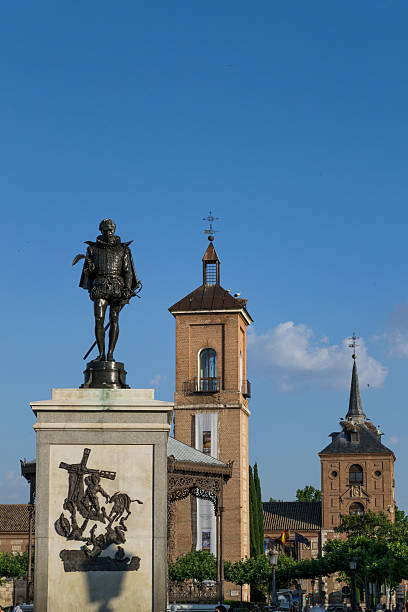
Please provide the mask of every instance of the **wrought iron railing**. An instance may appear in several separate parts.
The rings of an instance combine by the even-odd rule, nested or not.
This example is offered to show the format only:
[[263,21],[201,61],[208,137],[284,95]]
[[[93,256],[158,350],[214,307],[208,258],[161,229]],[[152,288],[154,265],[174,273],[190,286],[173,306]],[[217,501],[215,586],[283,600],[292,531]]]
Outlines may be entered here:
[[169,581],[168,594],[170,603],[217,603],[217,586],[215,582],[210,583],[210,581],[200,582],[190,581],[181,583]]
[[207,377],[205,378],[194,378],[190,380],[183,383],[183,391],[185,394],[202,393],[214,393],[220,391],[220,377]]

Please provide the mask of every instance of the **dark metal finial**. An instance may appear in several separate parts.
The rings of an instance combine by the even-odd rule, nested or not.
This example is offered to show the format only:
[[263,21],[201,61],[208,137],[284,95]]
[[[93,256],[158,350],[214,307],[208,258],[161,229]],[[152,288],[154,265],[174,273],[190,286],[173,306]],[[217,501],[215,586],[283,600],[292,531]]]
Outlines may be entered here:
[[213,228],[213,222],[219,220],[219,218],[215,218],[212,214],[212,210],[209,210],[209,214],[207,218],[202,218],[203,221],[208,221],[209,225],[209,229],[204,229],[204,233],[209,235],[208,236],[208,240],[213,242],[214,238],[214,234],[218,231]]
[[348,338],[350,344],[348,344],[348,347],[353,349],[352,359],[356,360],[356,347],[360,346],[357,343],[356,345],[356,340],[360,339],[360,337],[356,336],[355,332],[353,332],[352,336]]

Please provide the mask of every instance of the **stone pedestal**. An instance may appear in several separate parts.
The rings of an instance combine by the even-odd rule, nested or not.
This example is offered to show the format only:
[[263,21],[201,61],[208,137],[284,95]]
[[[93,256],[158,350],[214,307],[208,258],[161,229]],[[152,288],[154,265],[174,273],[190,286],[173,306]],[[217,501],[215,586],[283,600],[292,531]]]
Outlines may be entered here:
[[167,580],[167,443],[173,404],[154,400],[154,390],[84,388],[80,389],[53,389],[51,400],[33,402],[31,406],[37,417],[36,429],[37,439],[35,577],[35,612],[53,612],[66,609],[75,612],[123,611],[160,612],[166,610]]

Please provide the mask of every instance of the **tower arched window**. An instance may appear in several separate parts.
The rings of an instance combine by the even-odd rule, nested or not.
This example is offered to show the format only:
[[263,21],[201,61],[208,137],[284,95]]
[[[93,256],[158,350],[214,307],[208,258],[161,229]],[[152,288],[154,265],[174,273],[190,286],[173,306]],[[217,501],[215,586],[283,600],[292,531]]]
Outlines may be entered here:
[[199,391],[217,391],[219,386],[217,376],[217,355],[215,350],[211,348],[204,348],[200,351],[199,358]]
[[356,464],[354,464],[350,467],[349,474],[349,483],[352,484],[362,484],[363,482],[363,469],[360,465]]
[[349,514],[351,515],[362,516],[364,513],[364,505],[358,502],[353,502],[350,506],[349,510]]

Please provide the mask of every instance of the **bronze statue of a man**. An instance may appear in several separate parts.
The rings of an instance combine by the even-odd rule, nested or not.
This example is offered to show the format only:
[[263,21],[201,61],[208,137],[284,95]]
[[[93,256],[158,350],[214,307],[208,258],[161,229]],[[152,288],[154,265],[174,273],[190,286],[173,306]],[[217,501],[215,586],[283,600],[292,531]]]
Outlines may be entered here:
[[[127,242],[121,242],[120,237],[115,234],[116,224],[110,219],[103,219],[99,226],[101,233],[94,242],[88,241],[84,243],[88,245],[86,256],[77,256],[74,260],[74,264],[81,258],[85,259],[79,286],[89,291],[90,298],[94,303],[95,327],[95,335],[99,353],[96,361],[114,361],[113,354],[119,333],[118,319],[120,310],[135,295],[135,291],[140,285],[136,275],[132,256],[129,246],[133,241]],[[104,325],[105,315],[108,305],[110,309],[109,314],[110,328],[108,353],[105,357],[105,329]]]

